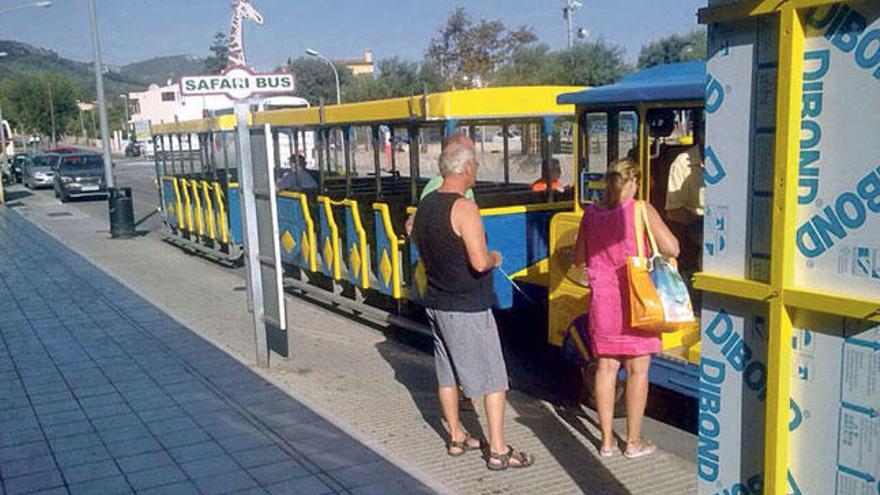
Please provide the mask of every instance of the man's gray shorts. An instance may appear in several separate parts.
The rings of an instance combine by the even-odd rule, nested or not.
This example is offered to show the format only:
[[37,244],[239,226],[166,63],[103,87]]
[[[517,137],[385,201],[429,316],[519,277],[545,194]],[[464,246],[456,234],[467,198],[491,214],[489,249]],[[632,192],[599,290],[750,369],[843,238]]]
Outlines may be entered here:
[[427,313],[433,332],[435,365],[439,386],[453,386],[460,385],[467,396],[473,398],[508,389],[507,373],[495,320],[491,310],[479,312],[456,312],[428,309]]

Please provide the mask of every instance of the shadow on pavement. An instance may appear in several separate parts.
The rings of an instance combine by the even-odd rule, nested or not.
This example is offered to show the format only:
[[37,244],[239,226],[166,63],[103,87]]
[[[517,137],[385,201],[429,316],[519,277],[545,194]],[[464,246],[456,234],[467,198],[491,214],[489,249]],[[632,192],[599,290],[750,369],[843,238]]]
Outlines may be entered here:
[[139,226],[154,216],[158,213],[158,210],[152,210],[151,212],[140,219],[135,221],[134,226],[137,227]]
[[[507,397],[508,407],[517,412],[518,417],[515,421],[529,429],[565,471],[572,481],[585,493],[627,493],[626,489],[580,440],[573,435],[564,422],[548,411],[544,403],[518,391],[510,391]],[[414,355],[405,345],[413,345],[429,352],[431,348],[430,341],[423,336],[408,335],[406,339],[396,335],[393,340],[387,340],[376,345],[378,352],[394,370],[396,380],[407,389],[426,422],[435,430],[444,442],[448,439],[439,404],[435,373],[432,365],[426,365],[424,358]],[[462,421],[466,429],[473,434],[483,431],[476,412],[462,411]],[[594,445],[598,440],[584,427],[576,429]],[[509,373],[514,373],[514,366],[507,359]],[[543,462],[539,454],[535,462]]]
[[[23,199],[28,197],[33,196],[33,193],[25,189],[12,189],[14,190],[4,189],[4,195],[7,206],[13,207],[14,206],[20,206],[20,204],[11,205],[11,202]],[[9,186],[4,186],[5,188]]]

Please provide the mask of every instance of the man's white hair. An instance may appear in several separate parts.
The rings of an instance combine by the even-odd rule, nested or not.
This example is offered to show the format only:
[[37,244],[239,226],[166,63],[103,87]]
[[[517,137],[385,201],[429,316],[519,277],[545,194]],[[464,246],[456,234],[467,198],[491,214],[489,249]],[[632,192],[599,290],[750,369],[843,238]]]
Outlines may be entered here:
[[469,163],[475,163],[476,159],[475,150],[468,146],[455,143],[446,146],[440,156],[439,161],[439,171],[442,177],[447,177],[464,174]]

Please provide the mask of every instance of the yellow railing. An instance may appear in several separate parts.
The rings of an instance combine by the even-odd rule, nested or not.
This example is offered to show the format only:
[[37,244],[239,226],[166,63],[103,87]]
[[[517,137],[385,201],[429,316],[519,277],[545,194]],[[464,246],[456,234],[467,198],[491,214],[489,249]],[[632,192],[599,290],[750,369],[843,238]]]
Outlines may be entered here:
[[177,226],[178,230],[185,230],[184,220],[183,205],[180,189],[177,177],[172,177],[172,181],[175,197],[176,204]]
[[339,233],[332,209],[333,204],[338,205],[342,203],[331,201],[329,197],[320,196],[316,199],[324,211],[331,238],[329,246],[326,244],[322,246],[322,252],[325,264],[328,264],[333,278],[337,280],[341,279],[341,269],[339,241]]
[[390,210],[387,204],[381,203],[373,203],[373,210],[380,212],[382,223],[389,241],[389,254],[391,266],[391,287],[392,297],[396,299],[401,299],[400,249],[406,243],[396,235],[391,219]]
[[209,237],[212,240],[216,240],[215,217],[211,196],[211,184],[207,181],[201,181],[202,192],[205,203],[206,221],[206,225]]
[[191,179],[190,184],[192,191],[193,206],[196,226],[200,237],[204,235],[204,213],[201,204],[201,196],[199,184],[196,179]]
[[220,232],[221,240],[224,244],[228,244],[229,238],[225,203],[222,188],[219,182],[214,182],[214,191],[216,202],[218,206],[218,223]]
[[313,272],[317,271],[317,246],[315,236],[315,229],[308,203],[308,199],[304,193],[286,191],[278,194],[282,196],[286,196],[298,201],[302,210],[306,226],[307,245],[304,248],[301,241],[301,248],[303,252],[307,253],[307,262],[309,266],[309,270]]
[[349,199],[345,199],[340,202],[341,205],[350,208],[352,217],[353,225],[358,238],[357,249],[359,253],[356,259],[350,253],[349,258],[350,270],[357,270],[360,275],[361,287],[365,289],[370,288],[370,266],[368,254],[366,233],[362,225],[357,201]]

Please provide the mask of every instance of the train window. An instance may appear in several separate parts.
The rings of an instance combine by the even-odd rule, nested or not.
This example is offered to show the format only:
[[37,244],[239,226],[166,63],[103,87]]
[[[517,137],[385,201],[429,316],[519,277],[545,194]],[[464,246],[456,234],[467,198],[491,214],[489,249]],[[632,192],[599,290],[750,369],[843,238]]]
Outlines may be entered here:
[[586,166],[588,173],[597,173],[604,174],[607,168],[608,130],[608,116],[604,113],[588,113],[586,116],[586,127],[588,140],[586,154],[587,159]]
[[351,146],[353,159],[352,160],[351,171],[354,177],[369,175],[373,173],[374,169],[374,161],[372,132],[372,128],[368,126],[357,126],[351,128],[350,133]]
[[479,180],[498,182],[503,181],[505,177],[504,131],[508,132],[508,148],[513,144],[511,136],[515,135],[508,126],[494,125],[479,125],[471,128],[470,136],[474,140],[477,159],[480,164]]
[[541,124],[537,122],[529,122],[517,125],[510,125],[508,129],[509,157],[508,156],[510,183],[530,185],[542,178],[541,129]]
[[439,174],[438,163],[442,142],[441,130],[439,126],[433,126],[429,127],[419,127],[419,134],[420,143],[419,150],[419,178],[424,180]]
[[626,111],[618,113],[618,131],[617,138],[618,142],[617,153],[617,160],[628,156],[638,158],[638,116],[636,112],[630,111]]
[[410,133],[408,127],[398,126],[393,128],[393,135],[391,136],[392,164],[392,169],[402,176],[410,176]]
[[334,174],[344,176],[345,172],[345,168],[343,150],[343,129],[338,127],[328,128],[327,149],[327,156],[328,170]]
[[575,158],[575,138],[576,140],[574,125],[572,121],[559,119],[554,122],[551,143],[551,157],[559,163],[560,169],[559,183],[563,187],[571,186],[574,182]]

